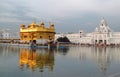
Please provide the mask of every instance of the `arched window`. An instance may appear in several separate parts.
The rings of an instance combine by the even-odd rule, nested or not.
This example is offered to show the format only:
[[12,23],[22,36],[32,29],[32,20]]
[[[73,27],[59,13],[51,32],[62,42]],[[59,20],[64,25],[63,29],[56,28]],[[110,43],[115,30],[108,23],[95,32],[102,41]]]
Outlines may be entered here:
[[40,36],[40,39],[42,39],[42,36]]
[[103,27],[103,24],[102,25]]

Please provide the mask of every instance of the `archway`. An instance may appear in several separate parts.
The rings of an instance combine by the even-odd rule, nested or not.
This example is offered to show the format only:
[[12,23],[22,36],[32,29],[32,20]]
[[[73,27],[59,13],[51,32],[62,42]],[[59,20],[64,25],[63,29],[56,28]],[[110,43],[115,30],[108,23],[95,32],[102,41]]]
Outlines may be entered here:
[[99,40],[99,44],[102,44],[103,42],[103,40]]
[[107,43],[107,41],[105,39],[104,42],[105,46]]

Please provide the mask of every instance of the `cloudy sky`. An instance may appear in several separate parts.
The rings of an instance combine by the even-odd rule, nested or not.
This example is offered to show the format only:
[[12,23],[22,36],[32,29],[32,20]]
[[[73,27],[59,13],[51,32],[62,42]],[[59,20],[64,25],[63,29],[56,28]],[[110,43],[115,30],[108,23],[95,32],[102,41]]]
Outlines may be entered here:
[[98,26],[100,21],[103,17],[107,20],[108,26],[114,30],[112,31],[120,31],[120,0],[1,0],[0,3],[0,29],[9,28],[15,30],[19,30],[20,24],[24,23],[25,24],[27,25],[31,23],[36,20],[39,25],[40,23],[40,21],[44,21],[46,26],[48,26],[50,22],[56,23],[55,24],[56,32],[78,32],[79,30],[83,30],[87,32],[91,32],[92,31]]

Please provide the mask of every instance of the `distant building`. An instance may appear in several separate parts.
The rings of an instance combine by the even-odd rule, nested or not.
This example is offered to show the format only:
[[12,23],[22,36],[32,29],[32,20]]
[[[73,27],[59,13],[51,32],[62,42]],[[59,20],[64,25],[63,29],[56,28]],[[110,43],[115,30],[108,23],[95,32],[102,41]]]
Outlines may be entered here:
[[19,33],[17,32],[13,32],[12,30],[8,29],[4,29],[0,31],[0,38],[3,39],[19,39],[20,37],[19,38]]
[[2,34],[2,38],[5,39],[10,39],[11,35],[9,32],[3,32]]
[[[104,44],[108,45],[113,44],[120,44],[120,32],[113,32],[109,27],[108,25],[107,27],[107,23],[104,18],[103,18],[100,23],[99,27],[94,29],[96,30],[90,33],[86,33],[86,34],[82,31],[81,31],[78,33],[74,33],[68,34],[70,33],[63,34],[64,36],[68,37],[68,38],[72,43],[87,44],[94,44],[92,45],[97,44]],[[54,36],[60,36],[61,34],[57,34]],[[56,40],[58,37],[55,37]]]
[[28,27],[25,27],[24,23],[22,26],[21,24],[20,33],[20,38],[21,42],[27,42],[31,41],[36,40],[37,43],[43,44],[47,43],[48,40],[54,40],[55,30],[54,25],[55,24],[51,23],[49,28],[47,28],[44,26],[44,22],[41,22],[40,25],[36,24],[36,22],[31,23],[33,24],[28,25]]

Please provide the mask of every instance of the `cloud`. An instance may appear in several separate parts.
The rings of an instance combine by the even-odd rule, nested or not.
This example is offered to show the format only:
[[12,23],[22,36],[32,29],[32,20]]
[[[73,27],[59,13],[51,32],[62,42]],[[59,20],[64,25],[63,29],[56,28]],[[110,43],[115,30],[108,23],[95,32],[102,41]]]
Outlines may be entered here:
[[[1,17],[0,22],[5,22],[5,23],[12,22],[24,22],[15,18],[10,19],[12,18],[2,18]],[[8,22],[6,22],[6,21],[7,21]]]
[[58,16],[58,18],[70,16],[76,14],[80,15],[78,14],[93,13],[103,15],[114,15],[112,16],[120,15],[120,10],[118,10],[120,7],[120,1],[118,0],[20,0],[16,1],[12,0],[8,1],[9,0],[2,0],[0,4],[1,7],[0,8],[1,12],[0,11],[0,16],[2,15],[1,13],[9,13],[9,17],[10,16],[16,15],[16,19],[18,15],[18,18],[22,19],[22,17],[24,18],[26,17],[31,18],[35,19],[33,18],[39,18],[37,19],[44,18],[53,18],[51,17],[57,18]]
[[[96,24],[96,21],[100,22],[98,20],[99,19],[100,21],[100,17],[109,17],[109,20],[113,18],[114,17],[113,21],[111,22],[118,24],[119,24],[119,20],[118,22],[114,22],[115,17],[120,17],[120,0],[1,0],[0,5],[0,23],[12,22],[13,23],[30,23],[36,19],[39,23],[42,20],[48,23],[49,22],[54,22],[57,24],[57,28],[60,29],[60,26],[62,30],[65,30],[64,27],[66,27],[70,30],[74,29],[70,26],[73,26],[73,24],[79,25],[79,24],[83,24],[87,23],[86,26],[82,26],[80,25],[80,28],[87,27],[93,24],[91,24],[91,22]],[[79,28],[78,25],[77,28]],[[97,21],[96,19],[97,18]],[[91,21],[92,20],[94,21]]]
[[53,15],[51,16],[56,16],[60,17],[67,16],[71,15],[77,12],[80,13],[89,13],[89,12],[108,15],[113,15],[113,14],[115,15],[120,13],[120,11],[117,9],[120,8],[120,3],[119,5],[120,1],[118,0],[34,0],[36,1],[31,0],[26,3],[30,5],[28,5],[29,7],[32,11],[32,12],[36,14],[37,13],[41,14],[41,16],[46,16],[46,15],[48,16]]
[[23,21],[21,20],[28,17],[26,17],[27,12],[29,12],[30,11],[28,7],[27,9],[27,6],[23,4],[24,3],[20,1],[16,2],[13,0],[14,1],[10,0],[12,1],[3,0],[5,1],[2,0],[0,4],[0,11],[1,9],[0,14],[0,22],[19,22]]

